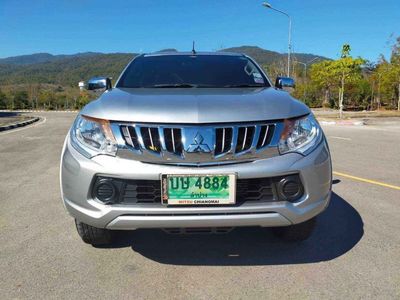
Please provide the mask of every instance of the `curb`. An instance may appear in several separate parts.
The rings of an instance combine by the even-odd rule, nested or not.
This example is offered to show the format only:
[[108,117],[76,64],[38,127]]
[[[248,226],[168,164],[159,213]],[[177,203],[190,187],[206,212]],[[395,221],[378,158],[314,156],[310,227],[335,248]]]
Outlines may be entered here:
[[337,125],[354,126],[364,126],[365,124],[366,123],[362,120],[342,120],[338,121],[320,121],[318,122],[322,125]]
[[22,110],[24,109],[18,110],[6,110],[2,109],[4,110],[0,110],[0,112],[19,112],[23,113],[30,112],[44,113],[49,112],[56,112],[63,113],[61,112],[76,113],[80,111],[78,110]]
[[29,120],[16,123],[15,123],[8,125],[4,126],[0,126],[0,132],[16,128],[21,127],[23,127],[31,124],[40,120],[40,118],[39,117],[35,117]]

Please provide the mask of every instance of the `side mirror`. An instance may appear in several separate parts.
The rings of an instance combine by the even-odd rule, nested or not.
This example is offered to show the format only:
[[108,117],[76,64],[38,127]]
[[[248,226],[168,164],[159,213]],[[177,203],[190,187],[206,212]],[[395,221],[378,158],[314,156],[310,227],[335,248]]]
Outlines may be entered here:
[[94,77],[89,80],[87,86],[87,90],[99,90],[101,89],[108,90],[112,88],[111,79],[107,77]]
[[291,88],[295,88],[295,83],[294,79],[293,79],[289,77],[278,77],[276,78],[275,87],[279,89]]

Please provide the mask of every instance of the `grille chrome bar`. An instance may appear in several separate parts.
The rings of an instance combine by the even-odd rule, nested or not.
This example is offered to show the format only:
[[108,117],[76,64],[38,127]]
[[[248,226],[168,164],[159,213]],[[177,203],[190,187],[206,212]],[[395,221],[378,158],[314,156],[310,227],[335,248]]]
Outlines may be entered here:
[[162,127],[158,127],[158,133],[160,138],[160,142],[161,150],[162,152],[166,152],[167,150],[167,149],[165,141],[165,136],[164,129]]
[[221,151],[223,154],[225,147],[225,128],[223,128],[222,133],[223,133],[222,138],[222,144]]
[[137,125],[138,126],[134,126],[133,129],[136,133],[138,137],[138,140],[141,150],[145,150],[146,148],[146,147],[143,140],[141,127]]
[[175,154],[176,150],[175,141],[174,134],[174,130],[172,127],[171,131],[172,141],[173,151]]
[[150,127],[148,127],[148,131],[150,139],[151,144],[151,148],[154,148],[154,144],[152,135]]
[[251,150],[254,152],[257,148],[258,140],[260,139],[261,129],[262,126],[267,126],[265,127],[274,126],[272,125],[263,125],[261,126],[255,126],[254,135],[251,146]]
[[118,143],[118,155],[124,157],[147,162],[186,165],[199,165],[229,163],[237,161],[247,161],[279,155],[277,147],[283,127],[283,122],[268,123],[262,123],[209,125],[182,125],[132,124],[112,122],[111,127]]
[[242,152],[245,148],[245,146],[247,138],[247,132],[248,128],[246,127],[245,126],[245,131],[243,141],[242,148]]
[[261,146],[265,145],[265,143],[267,138],[269,127],[268,126],[264,127],[267,129],[265,129],[265,133],[263,139],[263,140],[260,147],[263,147]]

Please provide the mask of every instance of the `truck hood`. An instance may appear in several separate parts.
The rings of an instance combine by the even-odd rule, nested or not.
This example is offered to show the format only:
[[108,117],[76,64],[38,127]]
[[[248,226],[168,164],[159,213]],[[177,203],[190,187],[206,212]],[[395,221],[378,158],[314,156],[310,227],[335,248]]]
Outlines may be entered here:
[[172,88],[144,89],[115,88],[102,94],[98,100],[92,102],[85,106],[81,113],[92,117],[117,121],[152,123],[214,123],[260,121],[281,119],[297,117],[310,113],[310,109],[305,105],[291,97],[287,92],[277,90],[272,88]]

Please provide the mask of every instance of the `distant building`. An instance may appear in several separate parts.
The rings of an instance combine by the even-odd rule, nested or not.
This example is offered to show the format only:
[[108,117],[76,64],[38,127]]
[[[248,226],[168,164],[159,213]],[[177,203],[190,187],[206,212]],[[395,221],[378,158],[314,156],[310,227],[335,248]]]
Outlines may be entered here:
[[84,81],[80,81],[78,84],[79,87],[81,91],[83,90],[85,86],[85,82]]

